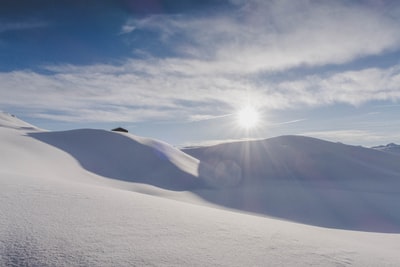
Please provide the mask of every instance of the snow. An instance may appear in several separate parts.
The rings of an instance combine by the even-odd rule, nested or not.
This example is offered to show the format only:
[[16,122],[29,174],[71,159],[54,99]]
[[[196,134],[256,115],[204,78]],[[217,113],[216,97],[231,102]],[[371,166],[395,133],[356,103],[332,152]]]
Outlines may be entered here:
[[26,122],[21,120],[14,115],[12,114],[0,111],[0,127],[5,127],[9,128],[18,129],[34,130],[38,129],[38,128]]
[[200,160],[199,174],[219,177],[218,172],[227,162],[241,170],[239,179],[235,177],[236,185],[231,188],[224,187],[216,193],[211,190],[202,190],[198,193],[205,199],[214,203],[228,207],[313,225],[342,229],[381,232],[400,232],[400,156],[386,153],[372,149],[329,142],[313,138],[301,136],[282,136],[275,138],[244,142],[226,143],[214,146],[186,149],[184,151]]
[[399,154],[400,154],[400,145],[394,144],[395,143],[390,143],[386,145],[384,145],[373,147],[371,148],[378,150],[390,153]]
[[198,176],[198,160],[162,142],[132,135],[123,133],[91,129],[80,129],[71,131],[57,132],[37,132],[28,134],[34,138],[68,153],[78,160],[82,167],[91,172],[106,177],[133,182],[143,182],[167,189],[178,190],[186,190],[201,186],[203,182]]
[[[398,231],[386,232],[384,227],[370,232],[328,228],[292,222],[283,217],[278,218],[246,209],[232,209],[230,205],[206,201],[204,194],[215,195],[240,190],[242,185],[247,191],[254,183],[229,184],[222,188],[210,188],[198,181],[213,180],[212,176],[204,177],[201,173],[203,157],[198,160],[162,142],[126,134],[87,129],[62,132],[45,132],[24,123],[9,115],[0,114],[0,266],[280,266],[348,266],[397,266],[400,262],[400,236]],[[361,177],[356,177],[349,183],[341,183],[329,188],[319,185],[320,193],[332,194],[332,190],[354,192],[367,188],[368,205],[397,205],[399,199],[395,182],[396,175],[392,174],[396,169],[384,172],[389,184],[376,190],[361,183]],[[260,192],[265,192],[267,200],[279,195],[281,201],[291,197],[296,188],[290,179],[280,183],[267,178],[269,188],[258,187]],[[383,160],[371,168],[377,171],[394,166]],[[346,208],[354,198],[348,199],[350,192],[336,208]],[[302,187],[307,195],[308,186],[314,186],[304,177]],[[320,200],[314,194],[306,204]],[[276,201],[276,210],[286,205]],[[364,166],[357,157],[354,164]],[[151,175],[149,183],[143,176]],[[400,212],[390,209],[396,217]],[[177,186],[182,180],[186,186]],[[243,168],[238,161],[235,166]],[[389,195],[383,189],[391,190]]]

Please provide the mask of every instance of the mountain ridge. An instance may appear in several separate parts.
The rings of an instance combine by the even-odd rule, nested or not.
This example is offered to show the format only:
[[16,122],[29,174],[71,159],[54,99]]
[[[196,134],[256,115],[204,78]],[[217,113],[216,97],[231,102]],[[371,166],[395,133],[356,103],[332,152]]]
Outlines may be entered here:
[[400,145],[393,143],[388,143],[390,144],[377,146],[371,147],[374,149],[390,153],[399,154],[400,154]]
[[[220,160],[229,160],[237,163],[242,169],[242,178],[254,179],[269,178],[285,178],[292,177],[310,181],[322,181],[328,179],[349,179],[353,176],[365,176],[370,177],[374,175],[378,175],[382,177],[391,178],[400,176],[400,168],[398,163],[400,159],[398,155],[387,154],[377,150],[358,146],[354,146],[331,142],[311,137],[288,135],[259,140],[242,141],[227,143],[204,147],[188,148],[182,150],[203,162],[215,165]],[[340,170],[328,164],[335,164],[345,167]],[[260,172],[255,172],[251,170],[265,170]]]

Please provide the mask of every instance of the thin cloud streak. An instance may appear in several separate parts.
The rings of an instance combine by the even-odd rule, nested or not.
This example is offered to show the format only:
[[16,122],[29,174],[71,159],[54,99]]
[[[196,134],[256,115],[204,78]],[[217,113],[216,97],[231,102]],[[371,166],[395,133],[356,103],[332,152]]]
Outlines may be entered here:
[[204,121],[206,121],[218,119],[232,116],[234,115],[232,112],[231,114],[227,114],[215,116],[211,115],[195,115],[191,116],[191,120],[195,122]]
[[285,121],[286,122],[272,123],[267,126],[275,126],[280,125],[291,124],[300,122],[308,120],[306,119],[295,119],[297,120]]
[[26,22],[5,22],[1,23],[0,21],[0,33],[2,33],[12,31],[18,31],[31,29],[47,27],[49,24],[45,22],[41,21],[28,21]]

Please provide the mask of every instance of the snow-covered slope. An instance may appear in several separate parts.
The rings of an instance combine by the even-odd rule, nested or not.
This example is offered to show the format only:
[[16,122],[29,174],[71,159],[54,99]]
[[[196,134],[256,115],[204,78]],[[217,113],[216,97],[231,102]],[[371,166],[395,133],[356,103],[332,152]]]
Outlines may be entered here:
[[139,182],[153,185],[167,189],[178,190],[185,190],[192,189],[204,186],[203,181],[198,178],[198,160],[165,143],[151,139],[135,136],[131,134],[91,129],[81,129],[77,130],[58,132],[39,132],[31,133],[30,136],[45,143],[69,153],[87,170],[98,175],[115,179],[132,182]]
[[384,145],[373,147],[371,148],[382,151],[396,154],[400,154],[400,145],[394,144],[395,143],[390,143],[386,145]]
[[[143,175],[151,174],[154,185],[163,177],[173,185],[182,179],[198,182],[196,174],[199,162],[165,144],[152,140],[123,134],[94,130],[81,130],[53,133],[27,127],[7,115],[0,119],[0,203],[0,266],[278,266],[346,266],[394,266],[399,265],[400,235],[339,230],[304,225],[217,208],[188,191],[167,190],[165,185],[154,186],[144,184],[144,179],[137,183],[135,173],[138,168]],[[223,194],[233,188],[221,189],[195,189],[210,194]],[[165,164],[162,175],[149,171]],[[110,150],[125,155],[115,158],[106,155]],[[93,165],[94,158],[106,166],[99,169]],[[155,164],[150,168],[145,165],[148,159]],[[399,203],[397,195],[392,194],[393,202]],[[284,203],[275,203],[276,208],[284,207]],[[160,152],[155,153],[158,160],[152,157],[153,149]],[[289,196],[290,192],[279,191],[282,195]],[[128,164],[139,164],[136,169]],[[13,126],[6,125],[10,119]],[[266,193],[273,192],[272,186]],[[178,180],[171,179],[177,174]],[[375,195],[378,200],[382,195]]]
[[[272,180],[280,181],[312,182],[321,186],[338,188],[342,186],[350,186],[356,188],[371,189],[369,181],[382,183],[382,190],[391,190],[383,182],[396,180],[400,182],[400,156],[383,153],[373,149],[330,142],[314,138],[301,136],[281,136],[273,139],[226,143],[214,146],[182,149],[183,151],[197,158],[203,162],[204,172],[217,171],[221,168],[231,169],[230,167],[236,168],[241,175],[234,181],[224,181],[230,185],[261,183]],[[371,188],[376,189],[376,184]]]
[[[214,146],[186,149],[184,151],[200,160],[200,175],[219,178],[216,183],[222,188],[218,191],[206,190],[197,193],[209,201],[228,207],[309,224],[335,228],[371,231],[396,232],[400,231],[400,156],[361,147],[352,146],[301,136],[283,136],[266,140],[226,143]],[[226,172],[233,175],[226,176]]]
[[26,122],[21,120],[14,115],[12,114],[0,111],[0,127],[6,127],[16,129],[22,129],[31,130],[38,129],[38,128]]

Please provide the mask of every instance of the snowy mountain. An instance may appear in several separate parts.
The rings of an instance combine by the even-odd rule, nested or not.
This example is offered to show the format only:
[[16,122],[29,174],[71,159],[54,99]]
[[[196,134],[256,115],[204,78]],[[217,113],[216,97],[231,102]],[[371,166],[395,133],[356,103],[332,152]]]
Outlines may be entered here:
[[87,129],[59,132],[43,131],[9,114],[0,112],[0,266],[263,266],[270,265],[301,266],[320,265],[327,266],[350,265],[395,266],[399,264],[400,235],[398,169],[395,163],[397,156],[376,150],[341,145],[304,137],[282,137],[260,141],[231,143],[212,147],[185,150],[197,159],[162,142],[129,134]]
[[[264,140],[227,143],[214,146],[184,149],[183,151],[199,159],[200,163],[199,175],[219,177],[220,193],[199,192],[204,199],[227,207],[303,223],[333,228],[388,232],[400,230],[400,205],[394,201],[400,193],[400,156],[366,148],[329,142],[313,138],[300,136],[283,136]],[[227,181],[221,177],[220,172],[231,173],[231,179]]]
[[395,143],[390,143],[386,145],[376,146],[371,148],[382,151],[396,154],[400,154],[400,145],[394,144]]
[[226,143],[213,146],[182,149],[184,152],[193,156],[200,160],[200,174],[211,172],[218,176],[218,170],[233,170],[236,175],[235,180],[221,181],[222,185],[237,185],[262,184],[273,181],[283,181],[301,183],[311,183],[317,186],[337,189],[346,188],[369,190],[379,188],[383,191],[398,190],[386,186],[384,182],[400,182],[400,156],[385,153],[372,149],[335,143],[304,136],[281,136],[272,139]]

